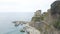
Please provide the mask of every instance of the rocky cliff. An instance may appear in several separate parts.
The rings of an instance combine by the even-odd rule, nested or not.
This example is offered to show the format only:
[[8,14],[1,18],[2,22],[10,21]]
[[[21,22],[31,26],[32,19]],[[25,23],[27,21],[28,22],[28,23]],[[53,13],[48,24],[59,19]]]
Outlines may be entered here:
[[[60,34],[60,1],[56,1],[51,4],[51,8],[46,11],[48,12],[44,12],[42,15],[41,10],[37,10],[31,20],[32,21],[28,23],[27,21],[27,23],[32,27],[33,27],[40,31],[41,33],[42,34]],[[20,22],[22,21],[18,22],[20,21],[16,22],[13,23],[18,23],[15,25],[23,24],[21,23],[26,24],[26,22]]]
[[[30,26],[34,27],[39,30],[40,30],[41,34],[60,34],[60,1],[56,1],[51,4],[51,8],[46,12],[45,11],[42,15],[40,10],[40,13],[39,10],[35,12],[35,15],[37,16],[33,16],[31,21]],[[38,16],[38,14],[39,14],[39,15]]]

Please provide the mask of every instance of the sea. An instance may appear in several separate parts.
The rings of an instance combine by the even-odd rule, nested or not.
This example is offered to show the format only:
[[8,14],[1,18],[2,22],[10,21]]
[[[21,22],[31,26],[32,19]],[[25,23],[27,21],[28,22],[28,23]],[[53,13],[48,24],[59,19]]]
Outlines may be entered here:
[[25,32],[20,32],[21,29],[23,29],[24,25],[20,25],[16,27],[13,25],[15,24],[11,22],[16,21],[31,21],[31,19],[33,15],[33,13],[31,12],[1,12],[0,15],[0,34],[28,34]]

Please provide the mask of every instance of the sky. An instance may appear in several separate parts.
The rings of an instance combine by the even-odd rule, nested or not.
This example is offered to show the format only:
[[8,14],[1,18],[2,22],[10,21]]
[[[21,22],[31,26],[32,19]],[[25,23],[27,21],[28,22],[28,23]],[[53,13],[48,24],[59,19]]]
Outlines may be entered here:
[[52,3],[56,0],[0,0],[0,12],[35,12],[37,10],[42,10],[42,12],[48,11],[46,10],[49,9],[51,4]]

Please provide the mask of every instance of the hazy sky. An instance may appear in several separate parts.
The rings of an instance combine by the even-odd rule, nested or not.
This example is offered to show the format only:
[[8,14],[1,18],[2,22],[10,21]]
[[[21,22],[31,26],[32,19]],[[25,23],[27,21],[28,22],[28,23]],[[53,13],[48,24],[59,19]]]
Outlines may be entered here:
[[0,0],[0,12],[35,12],[36,10],[40,10],[40,8],[43,12],[50,8],[51,3],[55,1],[56,0]]

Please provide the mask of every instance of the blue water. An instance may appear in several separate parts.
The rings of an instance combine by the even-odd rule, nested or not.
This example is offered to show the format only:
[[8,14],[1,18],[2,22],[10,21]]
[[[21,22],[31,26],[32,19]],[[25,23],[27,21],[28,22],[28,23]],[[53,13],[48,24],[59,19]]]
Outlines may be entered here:
[[20,32],[20,28],[21,30],[20,26],[19,29],[17,26],[17,28],[5,33],[6,34],[25,34],[27,32]]
[[24,32],[14,31],[12,31],[7,33],[5,34],[24,34]]
[[0,13],[0,34],[24,34],[24,32],[20,32],[20,28],[21,29],[24,27],[20,25],[21,26],[15,27],[14,24],[11,22],[16,21],[30,21],[33,15],[33,13],[20,13],[12,12],[14,13],[10,12],[11,13],[6,12],[8,13]]
[[[20,32],[20,29],[22,29],[24,27],[20,25],[21,26],[15,27],[13,23],[9,23],[9,22],[8,23],[6,22],[6,24],[4,23],[4,24],[2,24],[2,26],[0,27],[0,34],[24,34],[24,32]],[[9,23],[9,24],[8,23]]]

